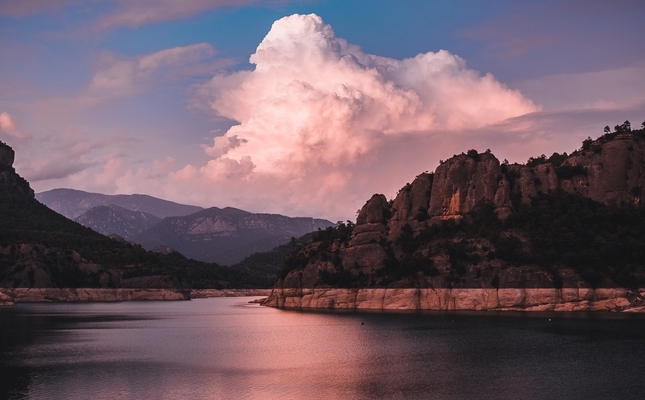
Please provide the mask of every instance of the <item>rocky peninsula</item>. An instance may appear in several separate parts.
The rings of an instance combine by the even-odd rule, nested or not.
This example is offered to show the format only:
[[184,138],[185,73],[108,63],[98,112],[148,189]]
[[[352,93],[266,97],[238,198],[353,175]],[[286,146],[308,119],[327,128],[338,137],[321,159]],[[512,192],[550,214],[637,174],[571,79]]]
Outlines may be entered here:
[[311,289],[277,288],[262,304],[266,306],[291,309],[331,309],[354,310],[418,310],[453,311],[575,311],[645,312],[645,289],[635,291],[622,288],[560,288],[508,288],[504,289],[460,288],[318,288]]
[[632,131],[628,121],[595,140],[588,139],[574,152],[532,158],[525,164],[502,163],[488,150],[482,153],[472,150],[455,156],[441,163],[434,173],[421,173],[389,202],[383,194],[374,194],[360,210],[356,220],[318,233],[312,242],[297,249],[287,258],[274,290],[264,303],[268,306],[299,309],[308,308],[400,310],[515,310],[538,311],[621,311],[644,312],[645,278],[645,213],[641,198],[645,195],[645,128]]

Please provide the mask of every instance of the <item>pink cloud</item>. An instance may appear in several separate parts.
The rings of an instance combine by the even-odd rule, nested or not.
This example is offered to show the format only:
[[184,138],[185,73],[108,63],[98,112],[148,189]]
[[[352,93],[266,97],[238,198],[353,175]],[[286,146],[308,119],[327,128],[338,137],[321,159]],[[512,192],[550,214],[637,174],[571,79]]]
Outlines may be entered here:
[[0,132],[4,133],[14,138],[23,139],[24,135],[19,128],[18,124],[15,120],[10,114],[6,112],[2,112],[0,115]]
[[444,50],[422,54],[410,59],[398,60],[363,53],[360,48],[336,37],[331,27],[314,14],[286,17],[276,22],[249,60],[256,66],[254,70],[218,75],[199,89],[200,98],[206,100],[217,114],[239,122],[205,149],[212,158],[205,166],[187,166],[173,178],[216,187],[225,184],[230,197],[245,198],[254,192],[266,190],[266,201],[310,213],[325,208],[331,213],[351,208],[369,184],[359,184],[371,180],[370,169],[386,158],[392,147],[407,147],[406,143],[421,142],[432,149],[432,142],[414,137],[433,138],[440,132],[444,135],[468,128],[479,128],[540,109],[533,102],[499,82],[490,74],[484,75],[468,68],[464,60]]

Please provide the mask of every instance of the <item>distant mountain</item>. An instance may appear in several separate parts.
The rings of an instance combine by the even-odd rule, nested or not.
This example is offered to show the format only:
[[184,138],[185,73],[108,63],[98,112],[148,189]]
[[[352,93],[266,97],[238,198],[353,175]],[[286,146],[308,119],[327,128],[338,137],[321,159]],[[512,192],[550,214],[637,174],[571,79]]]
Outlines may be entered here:
[[254,253],[267,251],[277,246],[289,242],[292,237],[299,237],[307,233],[332,226],[332,222],[326,220],[303,217],[293,218],[275,214],[256,214],[229,207],[221,209],[214,207],[187,216],[166,218],[152,228],[132,238],[135,242],[140,243],[145,249],[152,249],[160,245],[168,245],[184,255],[202,261],[231,265]]
[[35,200],[33,191],[28,182],[17,174],[12,166],[14,159],[14,150],[0,140],[0,287],[9,288],[33,287],[38,288],[63,287],[86,288],[164,288],[179,289],[198,288],[265,287],[270,284],[269,278],[262,274],[251,271],[231,268],[188,259],[178,253],[164,254],[148,252],[138,246],[109,238],[68,219]]
[[114,205],[104,206],[102,205],[94,207],[75,219],[75,221],[100,233],[105,235],[116,234],[127,240],[131,239],[135,236],[159,223],[162,219],[154,215],[140,211],[132,211],[125,208]]
[[203,210],[201,207],[181,204],[141,194],[125,195],[108,195],[61,188],[39,193],[36,194],[36,199],[53,210],[71,219],[75,219],[96,206],[104,206],[115,205],[133,211],[139,211],[151,214],[161,219],[171,216],[185,216]]

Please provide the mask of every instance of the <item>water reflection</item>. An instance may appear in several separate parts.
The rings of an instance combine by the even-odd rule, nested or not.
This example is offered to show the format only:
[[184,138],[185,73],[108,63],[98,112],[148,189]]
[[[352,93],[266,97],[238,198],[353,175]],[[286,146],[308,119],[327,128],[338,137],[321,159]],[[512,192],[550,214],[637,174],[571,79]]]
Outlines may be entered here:
[[645,354],[645,319],[641,318],[565,318],[561,315],[533,314],[530,318],[509,314],[442,314],[318,313],[277,310],[247,303],[252,298],[219,298],[179,302],[56,304],[21,304],[15,307],[0,309],[0,373],[10,381],[0,389],[0,398],[60,399],[79,398],[308,398],[579,398],[584,397],[639,398],[644,388],[645,367],[640,361]]

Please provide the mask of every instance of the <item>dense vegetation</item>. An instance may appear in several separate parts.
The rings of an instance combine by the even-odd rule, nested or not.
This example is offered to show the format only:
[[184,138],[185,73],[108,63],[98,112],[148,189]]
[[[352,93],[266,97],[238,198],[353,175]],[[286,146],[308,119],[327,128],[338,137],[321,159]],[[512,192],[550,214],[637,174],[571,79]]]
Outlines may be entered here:
[[[18,258],[16,246],[23,244],[33,244],[45,246],[50,254],[46,260],[56,284],[60,287],[98,286],[98,276],[87,276],[74,267],[74,262],[71,258],[72,250],[78,252],[82,258],[105,268],[112,268],[122,271],[124,278],[158,275],[166,276],[177,280],[182,287],[202,288],[241,287],[269,287],[273,281],[266,274],[200,262],[186,258],[177,253],[172,253],[167,255],[145,251],[140,246],[114,240],[97,233],[52,211],[34,199],[12,191],[0,190],[0,247],[9,248],[8,254],[0,254],[0,281],[6,277],[6,267],[14,264]],[[54,257],[55,250],[60,250],[64,256]]]

